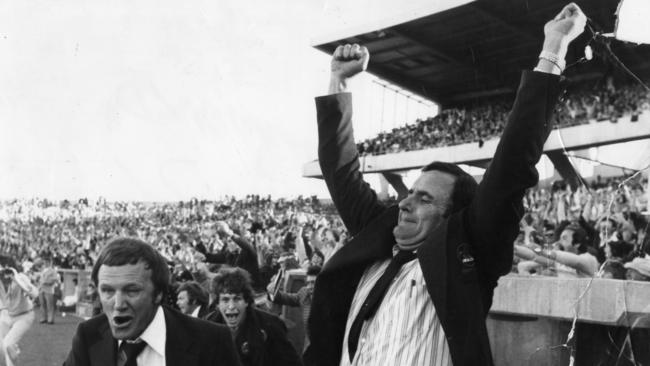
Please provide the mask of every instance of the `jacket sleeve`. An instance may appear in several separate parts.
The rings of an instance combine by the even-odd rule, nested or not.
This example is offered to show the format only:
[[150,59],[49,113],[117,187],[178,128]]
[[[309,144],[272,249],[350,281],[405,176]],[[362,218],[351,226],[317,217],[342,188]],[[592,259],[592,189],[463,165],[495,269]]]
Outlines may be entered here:
[[464,213],[469,230],[473,253],[476,257],[478,268],[494,278],[508,272],[511,267],[514,241],[518,232],[518,224],[523,214],[523,205],[522,200],[526,189],[538,183],[538,174],[535,166],[542,154],[544,144],[552,128],[552,116],[560,89],[559,76],[539,72],[525,71],[511,112],[493,158],[479,186],[475,197],[468,209]]
[[353,134],[352,117],[352,98],[350,93],[340,93],[316,98],[319,142],[318,154],[321,170],[333,201],[350,235],[354,236],[373,219],[379,215],[386,208],[379,201],[375,193],[363,179],[360,169],[359,157]]
[[280,291],[278,291],[273,298],[273,303],[277,304],[290,306],[295,307],[300,306],[300,295],[297,293],[287,293]]

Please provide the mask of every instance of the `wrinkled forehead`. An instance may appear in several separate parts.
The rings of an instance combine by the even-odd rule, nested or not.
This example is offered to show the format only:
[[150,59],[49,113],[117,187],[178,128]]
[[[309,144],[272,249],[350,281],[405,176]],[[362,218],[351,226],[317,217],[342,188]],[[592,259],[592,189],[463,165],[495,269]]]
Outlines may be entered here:
[[456,178],[453,174],[435,170],[422,172],[413,184],[411,188],[414,191],[420,191],[425,192],[435,197],[450,197],[452,193]]
[[149,283],[153,285],[152,276],[152,272],[143,261],[140,261],[135,264],[129,264],[113,266],[102,264],[98,272],[98,280],[99,284],[123,285],[134,284],[138,284],[143,285]]

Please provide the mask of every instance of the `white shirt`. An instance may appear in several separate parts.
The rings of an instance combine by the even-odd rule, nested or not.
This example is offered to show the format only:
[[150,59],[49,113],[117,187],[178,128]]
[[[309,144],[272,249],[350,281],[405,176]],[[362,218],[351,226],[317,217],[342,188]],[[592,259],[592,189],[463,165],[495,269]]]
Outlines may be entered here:
[[366,269],[355,292],[347,320],[340,365],[345,366],[396,365],[426,366],[452,366],[451,358],[446,338],[425,283],[418,259],[404,264],[389,287],[386,294],[375,315],[363,324],[356,353],[351,363],[349,359],[348,346],[348,337],[350,328],[369,292],[388,266],[390,259],[375,263]]
[[192,311],[191,316],[195,318],[198,318],[199,313],[201,309],[201,306],[198,306]]
[[[136,360],[138,366],[166,366],[165,350],[166,340],[166,326],[164,314],[162,307],[158,306],[155,316],[148,326],[140,336],[139,339],[146,342],[147,346],[143,350],[138,356]],[[119,341],[118,348],[122,341]]]

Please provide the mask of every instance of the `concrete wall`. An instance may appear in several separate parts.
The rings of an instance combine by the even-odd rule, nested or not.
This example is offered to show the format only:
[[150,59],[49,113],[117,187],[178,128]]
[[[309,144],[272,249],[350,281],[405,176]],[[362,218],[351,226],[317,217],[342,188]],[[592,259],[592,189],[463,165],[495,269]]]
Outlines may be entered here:
[[[650,364],[650,292],[650,283],[644,282],[601,279],[561,279],[553,277],[542,277],[511,275],[501,278],[495,292],[493,306],[486,322],[495,364],[501,366],[546,366],[569,365],[570,349],[566,344],[573,318],[577,314],[575,337],[567,344],[572,347],[576,366],[585,365],[612,364],[627,365],[628,360],[633,358],[640,364]],[[289,330],[290,337],[296,349],[302,349],[303,331],[300,311],[286,309],[282,312],[292,325]],[[304,280],[304,272],[293,270],[287,279],[287,287],[297,292]]]

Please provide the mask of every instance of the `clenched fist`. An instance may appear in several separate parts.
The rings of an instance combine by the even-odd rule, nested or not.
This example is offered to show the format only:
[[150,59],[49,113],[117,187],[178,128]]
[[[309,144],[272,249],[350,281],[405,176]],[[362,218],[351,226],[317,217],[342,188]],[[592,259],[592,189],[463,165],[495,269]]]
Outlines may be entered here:
[[544,50],[563,56],[569,43],[584,31],[587,19],[585,15],[575,3],[570,3],[562,9],[556,17],[545,24],[544,29],[545,39],[544,46]]
[[333,54],[331,65],[331,70],[332,74],[344,79],[352,77],[363,71],[365,71],[367,67],[369,59],[369,54],[366,47],[362,47],[357,44],[352,45],[347,44],[343,46],[338,46]]
[[348,79],[366,70],[369,60],[370,55],[366,47],[360,46],[357,44],[345,44],[347,45],[337,47],[333,54],[331,64],[331,70],[330,93],[337,93],[345,90]]

